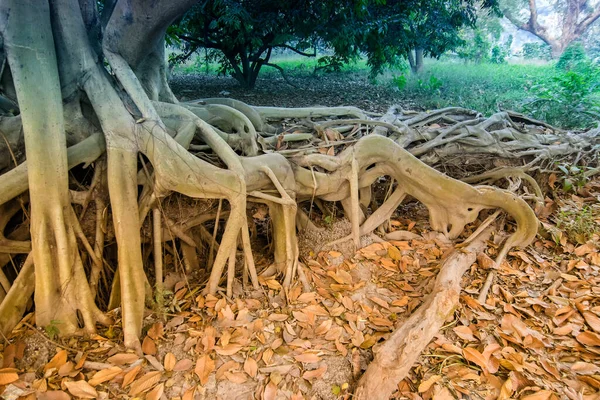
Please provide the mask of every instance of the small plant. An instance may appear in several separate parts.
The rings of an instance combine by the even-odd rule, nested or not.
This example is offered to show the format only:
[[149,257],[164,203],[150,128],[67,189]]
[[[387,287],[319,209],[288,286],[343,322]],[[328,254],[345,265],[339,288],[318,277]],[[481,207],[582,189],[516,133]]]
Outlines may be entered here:
[[581,209],[564,209],[560,211],[556,217],[556,226],[565,232],[570,241],[574,243],[584,244],[591,239],[594,233],[600,228],[594,220],[592,210],[589,206],[585,206]]
[[574,43],[565,49],[559,60],[556,65],[556,69],[564,71],[569,71],[577,68],[583,64],[588,63],[588,58],[585,51],[584,46],[580,43]]
[[536,117],[566,128],[589,128],[595,125],[600,115],[600,69],[587,58],[582,58],[580,52],[574,50],[563,56],[557,65],[558,73],[536,85],[532,86],[531,90],[535,96],[534,100],[524,105],[524,109]]
[[506,63],[506,56],[508,55],[507,51],[500,46],[496,45],[492,48],[492,49],[490,61],[495,64],[502,64]]
[[585,173],[585,169],[575,166],[576,165],[561,164],[556,167],[564,174],[563,179],[563,190],[566,192],[572,191],[578,189],[582,187],[587,183],[588,179]]
[[47,335],[50,339],[53,339],[59,336],[60,332],[60,330],[57,326],[61,324],[61,321],[55,320],[51,320],[50,324],[46,326],[45,327],[45,331]]
[[335,221],[335,216],[331,215],[328,215],[323,218],[323,221],[330,229]]
[[403,74],[401,74],[401,75],[393,77],[392,82],[393,80],[394,85],[400,90],[402,90],[406,87],[407,83],[407,77]]

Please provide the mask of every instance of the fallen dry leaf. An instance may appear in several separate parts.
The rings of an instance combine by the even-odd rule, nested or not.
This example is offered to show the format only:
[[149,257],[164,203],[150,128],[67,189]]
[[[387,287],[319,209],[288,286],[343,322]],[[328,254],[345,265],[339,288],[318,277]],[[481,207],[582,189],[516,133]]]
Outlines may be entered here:
[[582,344],[590,346],[600,346],[600,335],[597,334],[593,332],[588,331],[580,333],[576,338],[577,340],[578,341]]
[[112,367],[107,369],[99,371],[93,375],[89,382],[90,386],[95,386],[104,382],[109,381],[121,373],[122,369],[118,367]]
[[66,350],[60,350],[46,365],[44,368],[44,372],[48,371],[50,369],[54,368],[58,369],[67,362],[67,357],[68,355]]
[[183,359],[178,361],[175,365],[173,369],[174,372],[186,371],[193,367],[193,361],[189,359]]
[[199,378],[202,385],[206,384],[210,375],[215,369],[215,362],[208,354],[204,354],[198,358],[194,371]]
[[157,348],[155,342],[148,336],[146,336],[143,341],[142,346],[142,350],[144,354],[151,355],[155,355],[157,352]]
[[487,361],[485,358],[479,351],[473,348],[468,347],[463,349],[463,355],[465,359],[475,364],[481,368],[486,374],[488,371]]
[[165,384],[163,383],[158,384],[155,388],[148,392],[145,398],[147,400],[159,400],[162,395],[163,395],[164,391]]
[[321,359],[317,354],[308,352],[306,353],[300,354],[293,357],[297,360],[297,361],[305,363],[314,363],[320,361]]
[[255,378],[257,374],[258,369],[258,365],[256,361],[253,357],[248,357],[245,361],[243,366],[244,370],[250,377]]
[[73,396],[86,399],[90,399],[97,398],[98,394],[96,390],[87,382],[83,380],[78,381],[65,381],[64,383],[68,390]]
[[148,391],[156,385],[160,380],[163,374],[159,371],[153,371],[147,373],[132,383],[130,388],[129,395],[134,396]]
[[277,387],[273,382],[269,382],[266,386],[264,390],[263,396],[263,400],[274,400],[276,399],[277,391]]
[[167,353],[165,356],[163,364],[166,371],[173,371],[174,368],[177,362],[175,355],[172,353]]
[[0,369],[0,386],[8,385],[13,382],[17,381],[19,378],[18,373],[16,373],[19,371],[13,368],[2,368],[4,369]]
[[304,372],[305,373],[301,376],[305,379],[308,380],[321,378],[323,375],[327,370],[327,365],[324,365],[316,369]]
[[418,388],[418,393],[423,393],[430,389],[434,384],[442,379],[443,378],[439,375],[433,375],[425,381],[421,382],[421,383]]
[[139,358],[136,354],[130,353],[118,353],[108,358],[107,361],[112,364],[119,366],[120,365],[129,364],[134,362],[138,360]]
[[122,384],[122,388],[124,388],[134,381],[140,371],[142,367],[141,365],[137,365],[125,374]]
[[469,327],[462,325],[454,328],[453,330],[458,337],[462,339],[470,342],[474,342],[478,340],[474,337],[473,333]]

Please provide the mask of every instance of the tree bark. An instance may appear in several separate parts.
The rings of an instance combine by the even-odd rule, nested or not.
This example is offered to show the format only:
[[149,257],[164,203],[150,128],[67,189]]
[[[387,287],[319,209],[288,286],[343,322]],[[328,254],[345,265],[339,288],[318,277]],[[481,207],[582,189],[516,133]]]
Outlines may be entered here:
[[[25,3],[14,0],[3,3],[0,9],[0,16],[4,29],[2,33],[21,111],[28,161],[28,177],[30,189],[32,249],[35,268],[36,323],[40,326],[55,325],[61,333],[71,333],[83,327],[93,333],[97,319],[107,322],[94,304],[78,250],[73,225],[68,188],[68,168],[61,91],[48,3],[30,0]],[[84,321],[78,321],[77,310],[81,313]],[[22,30],[24,26],[37,27],[28,31]]]

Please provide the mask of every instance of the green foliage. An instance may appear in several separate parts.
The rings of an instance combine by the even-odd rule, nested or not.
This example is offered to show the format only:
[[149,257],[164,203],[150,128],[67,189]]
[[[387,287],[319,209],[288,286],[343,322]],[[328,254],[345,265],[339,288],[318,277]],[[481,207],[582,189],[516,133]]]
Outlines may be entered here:
[[490,61],[495,64],[502,64],[506,63],[506,61],[507,51],[501,47],[497,45],[495,45],[492,49]]
[[58,326],[59,325],[61,324],[61,321],[55,320],[51,320],[50,324],[45,326],[45,331],[47,335],[50,339],[54,339],[54,338],[59,336],[60,334],[60,330]]
[[475,29],[465,34],[465,44],[457,50],[459,58],[477,63],[481,63],[489,60],[490,58],[491,43],[486,34],[480,29]]
[[550,46],[543,42],[531,42],[523,44],[522,54],[524,58],[530,60],[535,59],[546,60],[546,61],[551,59],[551,50]]
[[581,209],[573,209],[569,208],[560,210],[556,217],[556,222],[557,228],[564,231],[571,242],[575,243],[584,244],[591,239],[594,233],[597,232],[600,227],[595,221],[591,207],[585,206]]
[[399,90],[403,90],[406,87],[408,80],[405,74],[403,74],[393,77],[393,82],[395,85]]
[[318,48],[332,50],[333,54],[319,58],[317,69],[329,72],[341,70],[342,65],[356,60],[361,53],[366,54],[372,77],[380,74],[386,66],[393,66],[411,50],[418,47],[424,50],[424,54],[437,58],[446,51],[463,43],[457,32],[462,26],[474,26],[478,7],[497,9],[497,0],[487,0],[482,3],[472,0],[331,0],[324,1],[302,0],[294,2],[284,2],[276,0],[249,0],[242,2],[234,0],[201,0],[175,26],[168,29],[167,42],[173,46],[178,46],[182,53],[171,58],[172,63],[182,63],[200,48],[215,49],[218,53],[211,58],[221,65],[220,72],[230,74],[246,87],[252,88],[261,67],[269,63],[273,48],[293,48],[305,54]]
[[564,51],[556,65],[556,68],[563,71],[568,71],[580,68],[582,63],[585,64],[589,63],[589,61],[584,48],[580,41],[572,44]]
[[443,85],[442,81],[433,75],[430,75],[428,80],[417,79],[417,84],[420,89],[427,92],[439,92]]
[[[465,64],[456,60],[447,59],[439,61],[429,60],[425,65],[424,71],[418,78],[412,76],[408,78],[405,86],[401,89],[403,97],[413,103],[426,109],[432,109],[458,105],[468,108],[477,110],[487,115],[497,112],[499,109],[523,111],[524,99],[530,96],[529,90],[534,83],[543,80],[550,74],[555,74],[555,69],[551,65],[495,64],[488,63],[474,64]],[[431,76],[443,83],[434,90],[424,90],[423,85],[417,81],[428,82]],[[393,87],[398,87],[396,83],[392,81]]]
[[563,174],[562,178],[563,182],[562,188],[565,192],[574,191],[583,187],[587,183],[588,179],[585,174],[585,168],[581,168],[575,165],[565,164],[561,164],[556,166]]
[[532,87],[532,92],[536,98],[526,104],[524,108],[536,117],[547,121],[552,124],[566,128],[587,128],[595,126],[600,115],[600,69],[585,56],[580,46],[574,46],[571,50],[567,49],[557,64],[556,73]]

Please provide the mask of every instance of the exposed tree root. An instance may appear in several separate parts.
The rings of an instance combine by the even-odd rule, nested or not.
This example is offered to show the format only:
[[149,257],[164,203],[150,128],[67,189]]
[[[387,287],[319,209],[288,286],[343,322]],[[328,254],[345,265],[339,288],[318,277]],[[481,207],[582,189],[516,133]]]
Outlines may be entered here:
[[388,400],[397,389],[398,382],[405,378],[421,353],[445,323],[448,318],[452,317],[455,310],[458,305],[461,288],[460,283],[462,276],[471,266],[476,259],[477,254],[485,249],[487,240],[491,234],[489,227],[467,246],[453,252],[443,261],[432,291],[426,298],[421,306],[395,331],[390,336],[384,343],[374,349],[375,357],[360,379],[354,395],[355,399],[382,400]]
[[[45,325],[58,317],[66,323],[63,334],[83,327],[92,332],[97,321],[106,321],[96,304],[121,305],[125,346],[138,349],[146,300],[153,298],[161,305],[164,279],[169,268],[168,256],[183,264],[187,273],[201,273],[207,277],[203,293],[214,294],[222,290],[232,297],[238,270],[246,288],[261,288],[252,251],[257,231],[267,230],[274,256],[262,275],[277,275],[285,287],[298,278],[308,291],[308,283],[298,259],[297,230],[318,228],[317,214],[323,221],[339,201],[352,227],[350,235],[338,241],[350,240],[359,248],[362,236],[386,235],[386,222],[408,196],[424,203],[429,210],[431,227],[454,239],[486,209],[504,209],[517,224],[500,253],[503,257],[511,247],[528,245],[537,233],[537,219],[528,204],[514,193],[489,186],[472,186],[448,176],[431,167],[446,167],[457,177],[477,173],[476,181],[490,185],[502,179],[527,182],[539,200],[544,193],[526,171],[569,157],[594,157],[600,141],[600,130],[571,134],[515,113],[501,112],[486,118],[474,111],[453,107],[416,114],[394,106],[384,116],[375,116],[353,107],[322,107],[295,109],[251,106],[233,99],[209,99],[178,104],[165,82],[162,49],[166,27],[192,0],[176,0],[163,16],[142,1],[118,2],[104,30],[103,42],[91,44],[77,0],[54,0],[51,7],[18,8],[24,14],[2,26],[11,31],[3,39],[17,44],[7,52],[21,115],[5,114],[0,121],[0,171],[0,302],[0,310],[13,310],[0,328],[8,331],[29,298],[22,280],[33,274],[27,262],[17,277],[2,269],[13,257],[20,264],[30,250],[26,225],[15,220],[31,221],[32,252],[35,266],[37,324]],[[48,34],[36,38],[38,48],[20,43],[19,27],[43,19]],[[202,203],[206,208],[192,215],[178,214],[170,200],[190,202],[187,211]],[[248,208],[267,206],[268,212],[257,221],[249,217]],[[135,28],[128,21],[132,9],[148,17]],[[148,42],[148,51],[134,51],[128,42]],[[29,189],[31,201],[11,201]],[[107,60],[113,75],[108,75],[101,60]],[[385,181],[385,197],[375,190]],[[43,96],[35,95],[37,86],[45,88]],[[23,142],[30,158],[23,162]],[[38,65],[38,55],[46,57],[47,63]],[[79,321],[74,310],[82,311],[84,321]],[[0,6],[0,15],[7,19],[8,11]],[[493,169],[505,163],[512,169]]]

